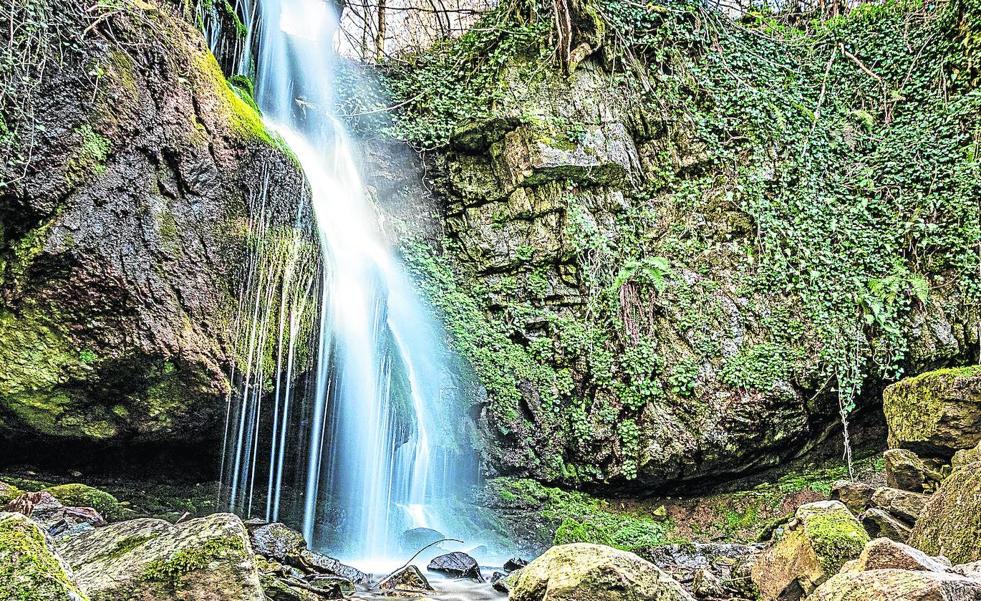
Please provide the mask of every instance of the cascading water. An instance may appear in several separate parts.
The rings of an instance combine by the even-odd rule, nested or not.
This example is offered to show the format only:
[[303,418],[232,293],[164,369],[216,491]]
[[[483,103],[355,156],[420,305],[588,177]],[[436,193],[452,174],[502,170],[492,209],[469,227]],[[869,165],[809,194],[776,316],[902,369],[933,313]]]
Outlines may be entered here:
[[[275,263],[275,287],[258,280],[240,300],[245,346],[239,353],[248,367],[239,376],[241,389],[230,406],[223,473],[227,502],[233,511],[298,524],[310,544],[352,560],[388,562],[401,556],[396,540],[404,530],[419,527],[433,528],[448,535],[467,536],[455,527],[447,504],[464,497],[477,478],[474,454],[459,443],[462,413],[445,360],[441,331],[416,294],[401,265],[381,237],[355,161],[352,144],[332,110],[333,43],[337,20],[330,5],[320,0],[260,0],[258,7],[247,7],[247,14],[258,13],[257,99],[269,127],[280,134],[300,162],[310,185],[310,202],[323,255],[314,351],[303,362],[297,349],[308,297],[317,295],[309,281],[295,275],[297,261]],[[265,352],[274,358],[274,368],[261,359]],[[308,379],[297,377],[305,365],[310,366]],[[268,331],[278,332],[272,341],[265,338]]]

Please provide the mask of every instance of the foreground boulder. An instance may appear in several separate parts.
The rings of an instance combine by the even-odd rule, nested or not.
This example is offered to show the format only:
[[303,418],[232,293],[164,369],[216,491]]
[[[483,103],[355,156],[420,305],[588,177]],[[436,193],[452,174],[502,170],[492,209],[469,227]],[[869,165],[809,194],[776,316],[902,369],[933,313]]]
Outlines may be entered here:
[[809,597],[807,601],[974,601],[981,598],[981,583],[957,574],[893,569],[859,572],[846,572],[835,576],[823,584]]
[[89,595],[93,601],[116,601],[122,599],[179,599],[189,601],[263,601],[264,597],[247,532],[239,517],[229,514],[217,514],[176,525],[157,519],[139,519],[118,523],[77,536],[59,545],[59,550],[75,570],[77,582]]
[[74,581],[72,571],[55,553],[50,542],[38,525],[21,513],[0,513],[0,599],[16,601],[84,601],[88,599]]
[[961,368],[936,370],[903,380],[886,388],[883,394],[883,409],[888,423],[890,447],[902,448],[929,455],[939,454],[948,457],[958,450],[971,448],[981,442],[981,365]]
[[370,581],[370,577],[356,568],[346,565],[335,559],[309,550],[302,534],[284,524],[276,522],[251,528],[250,537],[255,553],[300,570],[308,574],[342,578],[356,584],[367,585]]
[[964,563],[981,560],[981,462],[966,465],[954,471],[926,504],[910,536],[909,543],[929,554],[943,555],[955,563]]
[[508,579],[511,601],[694,601],[692,597],[675,581],[656,566],[634,554],[600,545],[578,543],[553,547]]
[[869,537],[858,521],[840,501],[825,501],[803,505],[797,509],[794,517],[775,544],[759,557],[752,569],[752,579],[759,588],[762,599],[788,601],[802,598],[839,571],[846,562],[859,557]]

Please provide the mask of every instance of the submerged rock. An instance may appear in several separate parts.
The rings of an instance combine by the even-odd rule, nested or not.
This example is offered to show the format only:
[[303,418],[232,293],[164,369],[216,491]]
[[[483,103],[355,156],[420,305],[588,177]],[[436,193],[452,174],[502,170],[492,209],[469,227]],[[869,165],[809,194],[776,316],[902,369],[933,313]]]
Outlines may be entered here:
[[408,553],[412,553],[445,538],[443,534],[436,530],[429,528],[420,528],[408,529],[400,535],[398,542],[399,547],[402,552]]
[[553,547],[509,579],[511,601],[692,601],[695,599],[660,568],[634,554],[600,545],[578,543]]
[[338,560],[309,550],[304,549],[300,554],[299,560],[296,565],[302,569],[324,575],[338,577],[360,585],[368,585],[371,581],[370,576],[354,567],[344,564]]
[[481,574],[478,562],[468,554],[461,552],[451,552],[433,558],[427,566],[427,570],[445,575],[453,578],[470,579],[480,582],[485,582]]
[[51,543],[37,524],[21,513],[0,513],[0,599],[14,601],[89,601],[87,597],[76,583],[70,568],[56,553]]
[[981,365],[933,371],[905,379],[886,388],[883,394],[883,408],[889,428],[889,446],[913,450],[918,453],[937,454],[949,457],[956,451],[971,448],[981,442]]
[[838,572],[847,561],[858,558],[869,538],[862,526],[843,504],[837,501],[826,501],[803,505],[796,511],[794,520],[787,526],[780,539],[759,557],[752,569],[752,578],[760,590],[761,598],[767,601],[793,601],[809,594],[823,582]]
[[225,601],[263,601],[264,597],[254,556],[245,527],[237,516],[229,514],[217,514],[175,525],[156,519],[138,519],[114,524],[88,532],[59,544],[59,550],[75,570],[77,581],[94,601],[117,601],[121,599],[184,599],[190,601],[218,599]]

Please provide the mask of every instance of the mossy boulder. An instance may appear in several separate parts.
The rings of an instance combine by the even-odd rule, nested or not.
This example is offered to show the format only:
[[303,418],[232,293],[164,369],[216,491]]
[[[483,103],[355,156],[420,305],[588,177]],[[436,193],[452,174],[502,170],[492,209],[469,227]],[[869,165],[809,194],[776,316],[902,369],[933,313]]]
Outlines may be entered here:
[[21,495],[23,491],[13,485],[0,481],[0,508],[4,507],[8,503]]
[[67,540],[58,548],[75,570],[77,580],[94,601],[115,601],[119,599],[180,599],[188,601],[203,601],[217,599],[224,601],[264,601],[259,575],[246,528],[238,517],[230,514],[216,514],[175,525],[156,519],[136,519],[106,526]]
[[58,557],[48,539],[38,525],[24,515],[17,513],[0,513],[0,599],[7,601],[88,601],[87,597],[76,583],[68,565]]
[[981,461],[959,467],[944,482],[937,492],[932,495],[922,511],[910,536],[909,543],[927,553],[946,557],[956,564],[981,560]]
[[822,583],[839,571],[846,562],[858,558],[869,539],[868,535],[855,517],[842,502],[826,501],[803,505],[796,511],[794,519],[789,523],[778,540],[760,556],[752,570],[752,577],[765,601],[798,599],[810,593]]
[[949,601],[957,599],[981,599],[981,583],[956,574],[894,569],[884,569],[859,572],[848,572],[836,575],[823,584],[809,597],[807,601]]
[[905,449],[889,449],[883,455],[884,459],[886,480],[888,485],[893,488],[918,493],[935,490],[943,480],[942,466],[933,461],[928,462],[922,459],[913,452]]
[[694,601],[692,597],[675,581],[656,566],[631,553],[600,545],[578,543],[553,547],[509,579],[511,601]]
[[119,501],[112,495],[103,491],[81,483],[72,483],[54,486],[44,489],[63,504],[67,506],[82,507],[90,507],[95,509],[107,520],[113,520],[121,518],[124,513]]
[[948,457],[958,450],[974,448],[981,440],[981,366],[971,366],[929,372],[903,380],[886,388],[883,394],[883,408],[889,428],[889,442],[891,447],[909,449],[924,455],[936,454]]

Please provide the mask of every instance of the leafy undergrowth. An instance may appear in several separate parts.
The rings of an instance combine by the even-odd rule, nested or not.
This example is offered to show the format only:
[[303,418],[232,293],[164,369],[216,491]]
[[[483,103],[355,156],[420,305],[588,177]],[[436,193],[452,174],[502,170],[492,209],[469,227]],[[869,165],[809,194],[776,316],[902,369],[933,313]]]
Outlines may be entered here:
[[[503,477],[488,481],[484,503],[496,513],[505,516],[499,527],[504,538],[517,538],[516,532],[539,532],[538,546],[579,542],[598,543],[632,551],[673,543],[694,542],[753,542],[773,523],[783,520],[801,504],[829,498],[834,482],[848,478],[847,467],[839,464],[803,466],[780,477],[747,489],[695,497],[661,497],[639,500],[594,497],[586,493],[545,486],[533,480]],[[855,462],[856,479],[872,483],[882,483],[883,464],[881,458],[871,457]]]

